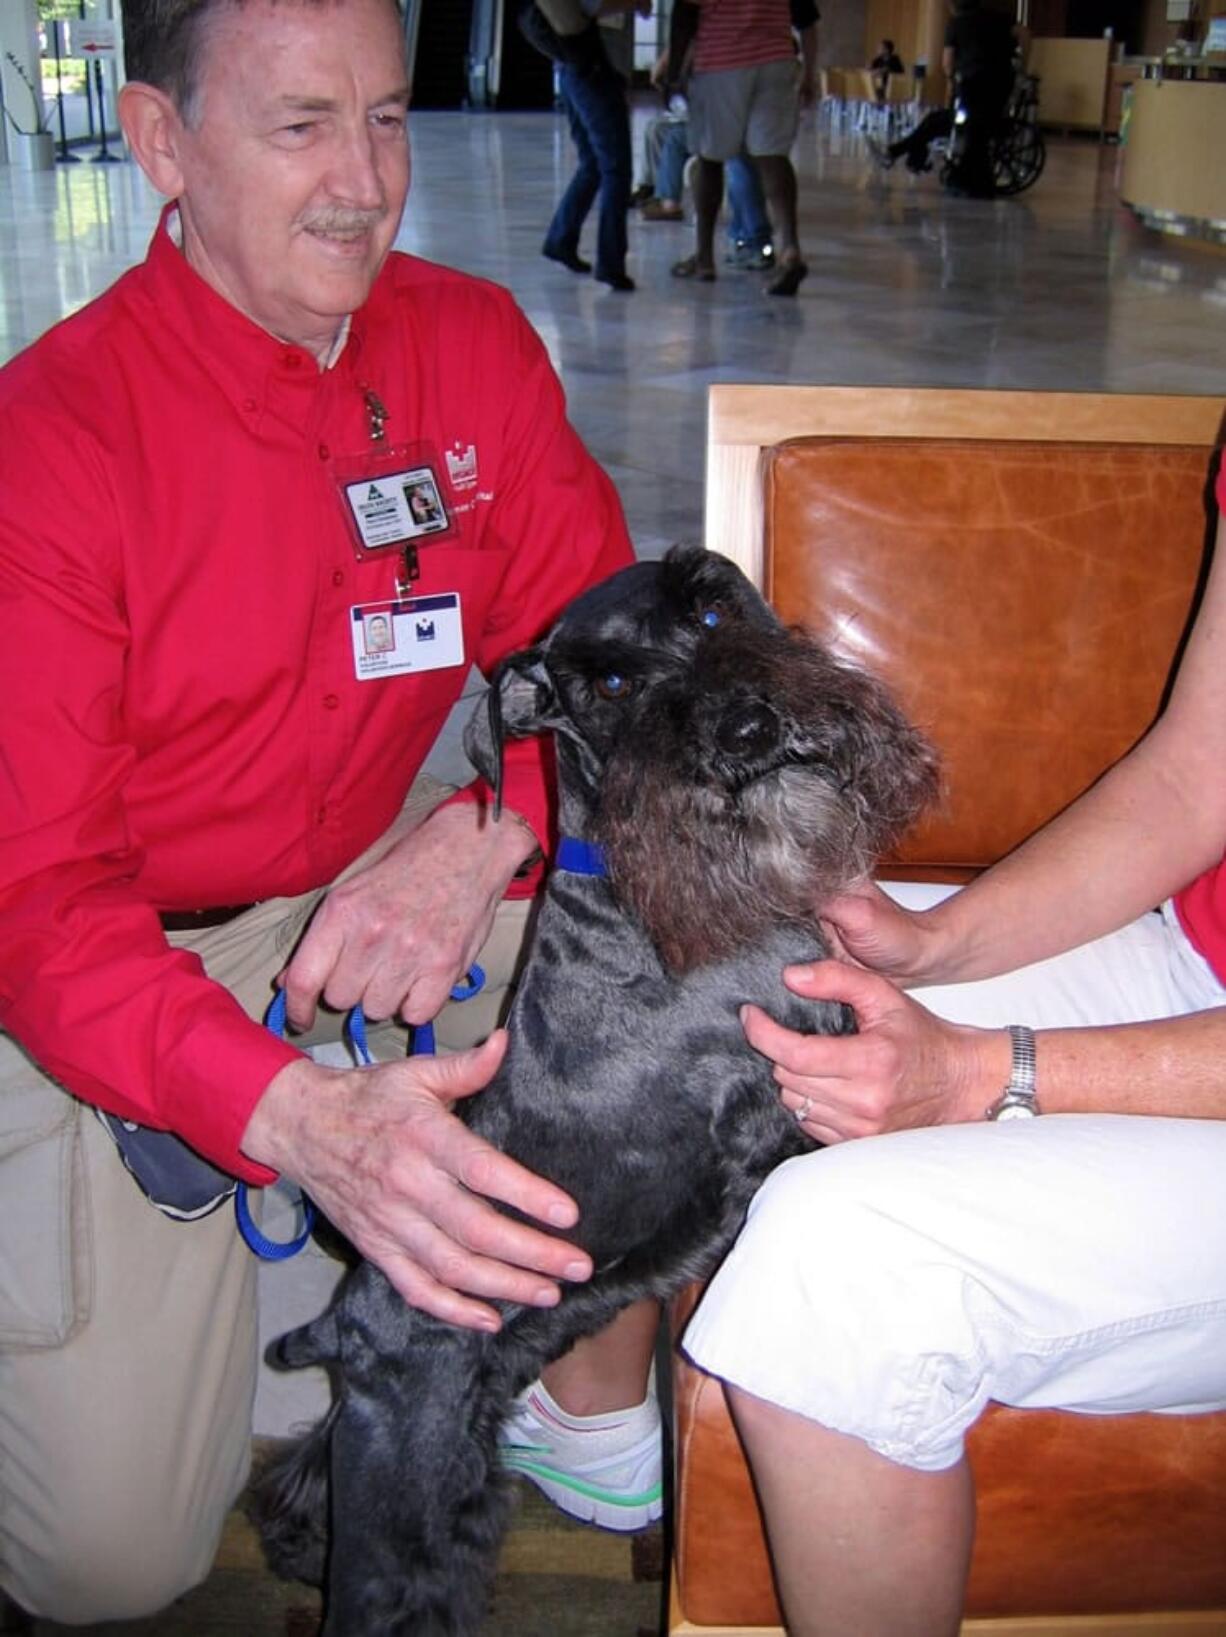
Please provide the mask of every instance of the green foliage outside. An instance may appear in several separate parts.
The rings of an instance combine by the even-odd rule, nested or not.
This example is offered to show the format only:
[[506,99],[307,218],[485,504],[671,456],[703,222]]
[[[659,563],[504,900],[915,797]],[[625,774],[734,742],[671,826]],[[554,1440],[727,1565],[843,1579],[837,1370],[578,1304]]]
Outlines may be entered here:
[[[60,83],[65,94],[84,93],[87,65],[83,59],[63,57],[60,66]],[[76,0],[38,0],[38,15],[46,26],[57,20],[79,21],[79,7]],[[48,25],[44,30],[46,49],[41,62],[42,94],[49,99],[55,98],[57,89],[56,68],[51,30]]]

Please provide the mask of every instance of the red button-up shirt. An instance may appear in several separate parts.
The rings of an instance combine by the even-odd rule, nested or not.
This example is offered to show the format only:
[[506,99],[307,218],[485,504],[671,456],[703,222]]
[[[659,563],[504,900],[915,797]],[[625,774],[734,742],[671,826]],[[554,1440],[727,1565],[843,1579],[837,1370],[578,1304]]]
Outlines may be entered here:
[[[1175,897],[1175,905],[1180,923],[1194,946],[1210,965],[1220,981],[1226,985],[1226,858],[1206,872]],[[1216,499],[1220,518],[1226,517],[1226,460],[1219,465],[1216,483]]]
[[[168,948],[156,910],[242,903],[322,886],[389,826],[469,673],[534,640],[572,596],[632,557],[618,498],[567,422],[562,391],[540,342],[506,291],[398,253],[389,258],[332,369],[258,328],[201,281],[172,242],[163,220],[145,263],[0,370],[0,1024],[73,1093],[129,1119],[177,1131],[203,1153],[247,1180],[268,1179],[237,1148],[255,1101],[295,1050],[250,1021],[190,954]],[[387,410],[386,439],[431,466],[457,526],[451,537],[422,542],[416,593],[458,592],[463,616],[465,664],[369,681],[356,679],[349,610],[392,597],[395,552],[359,561],[338,490],[348,462],[369,459],[368,388]],[[504,799],[545,836],[548,804],[538,744],[510,747]]]

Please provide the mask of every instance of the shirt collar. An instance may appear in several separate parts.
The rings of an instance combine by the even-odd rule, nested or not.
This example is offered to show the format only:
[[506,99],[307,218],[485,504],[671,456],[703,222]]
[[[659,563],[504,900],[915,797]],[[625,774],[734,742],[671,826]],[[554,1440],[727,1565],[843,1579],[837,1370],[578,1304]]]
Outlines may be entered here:
[[[188,347],[205,358],[211,370],[236,398],[261,394],[270,369],[288,367],[301,371],[308,358],[318,374],[318,360],[298,344],[282,341],[231,304],[195,271],[182,252],[182,226],[177,205],[173,200],[164,207],[145,262],[148,292],[160,315]],[[353,315],[344,316],[322,370],[333,371],[347,352],[353,329]]]

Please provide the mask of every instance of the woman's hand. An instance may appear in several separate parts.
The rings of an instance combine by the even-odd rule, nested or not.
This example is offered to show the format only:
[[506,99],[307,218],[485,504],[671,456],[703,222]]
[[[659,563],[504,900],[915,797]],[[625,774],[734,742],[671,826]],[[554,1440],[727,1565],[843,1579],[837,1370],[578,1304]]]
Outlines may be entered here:
[[932,971],[941,954],[940,920],[933,910],[917,912],[903,908],[872,882],[866,882],[826,901],[819,908],[819,916],[832,953],[846,962],[886,976],[902,988],[933,981]]
[[784,969],[784,982],[793,992],[808,999],[841,1002],[855,1010],[859,1033],[851,1035],[804,1035],[781,1026],[755,1005],[744,1006],[741,1017],[749,1043],[773,1061],[783,1101],[810,1137],[828,1144],[905,1128],[980,1120],[1009,1075],[1012,1049],[1005,1031],[974,1029],[943,1022],[885,978],[837,959]]

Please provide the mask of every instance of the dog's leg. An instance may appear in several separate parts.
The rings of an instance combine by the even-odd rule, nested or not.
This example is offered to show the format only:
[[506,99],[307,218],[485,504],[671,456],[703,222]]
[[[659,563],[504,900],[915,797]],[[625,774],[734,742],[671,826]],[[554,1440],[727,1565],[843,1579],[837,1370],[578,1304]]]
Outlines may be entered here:
[[497,1457],[497,1433],[512,1398],[534,1366],[508,1328],[493,1336],[443,1324],[411,1309],[372,1267],[355,1274],[337,1311],[344,1369],[343,1397],[332,1428],[331,1533],[325,1637],[472,1637],[484,1616],[505,1519],[508,1490]]

